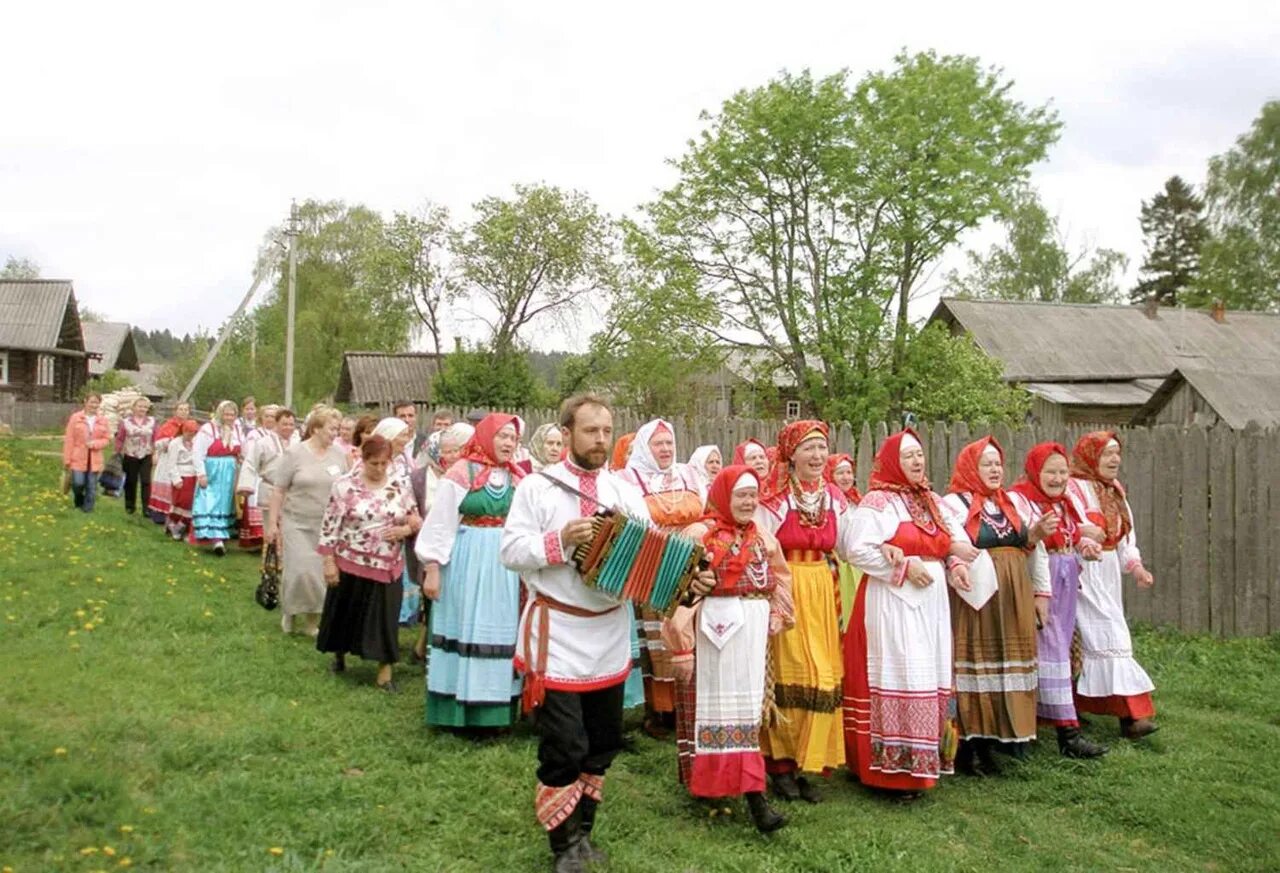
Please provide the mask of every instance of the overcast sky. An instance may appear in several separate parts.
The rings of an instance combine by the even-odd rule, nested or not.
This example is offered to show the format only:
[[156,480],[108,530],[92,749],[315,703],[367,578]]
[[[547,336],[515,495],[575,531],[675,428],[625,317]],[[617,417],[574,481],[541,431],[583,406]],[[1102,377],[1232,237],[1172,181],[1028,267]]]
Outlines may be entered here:
[[665,165],[699,129],[698,111],[713,110],[736,89],[761,85],[780,69],[862,73],[887,67],[900,48],[975,55],[1015,79],[1015,97],[1029,104],[1053,101],[1066,129],[1033,180],[1074,241],[1118,248],[1132,257],[1131,276],[1143,254],[1138,209],[1174,172],[1200,184],[1208,157],[1228,149],[1268,100],[1280,97],[1280,2],[1043,3],[665,2],[279,2],[184,3],[8,3],[0,13],[0,118],[0,263],[10,254],[38,261],[45,276],[72,278],[81,302],[115,320],[181,332],[218,326],[248,288],[256,250],[265,230],[286,215],[290,198],[344,199],[389,212],[414,208],[429,198],[461,211],[483,196],[507,194],[512,183],[541,181],[585,191],[614,216],[631,210],[672,178]]

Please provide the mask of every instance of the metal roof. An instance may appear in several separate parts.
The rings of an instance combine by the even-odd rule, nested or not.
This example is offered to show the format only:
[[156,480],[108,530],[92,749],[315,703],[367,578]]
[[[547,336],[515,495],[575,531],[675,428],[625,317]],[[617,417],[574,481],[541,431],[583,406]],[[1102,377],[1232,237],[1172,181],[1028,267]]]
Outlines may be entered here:
[[359,404],[386,404],[401,400],[423,403],[430,402],[432,395],[432,384],[438,369],[439,357],[433,353],[353,352],[344,352],[343,364],[335,397],[335,401]]
[[0,280],[0,348],[24,349],[44,351],[57,350],[68,306],[74,304],[72,284],[69,280],[26,279],[22,280]]
[[102,359],[90,359],[89,372],[93,377],[112,369],[129,370],[137,370],[139,366],[135,345],[132,338],[132,330],[130,324],[118,322],[82,322],[82,328],[85,350],[90,353],[99,353]]
[[1161,379],[1142,379],[1114,382],[1035,382],[1021,384],[1024,389],[1053,403],[1064,405],[1111,406],[1140,406],[1146,403],[1162,384]]
[[1229,310],[1221,323],[1207,311],[1161,308],[1149,317],[1143,307],[1001,301],[979,301],[943,297],[930,318],[967,331],[987,354],[1002,362],[1007,382],[1114,381],[1167,377],[1176,367],[1280,374],[1280,315]]
[[1182,383],[1188,383],[1226,424],[1235,429],[1244,429],[1251,420],[1264,427],[1280,426],[1280,372],[1234,371],[1211,370],[1187,366],[1174,371],[1134,417],[1135,424],[1153,421]]

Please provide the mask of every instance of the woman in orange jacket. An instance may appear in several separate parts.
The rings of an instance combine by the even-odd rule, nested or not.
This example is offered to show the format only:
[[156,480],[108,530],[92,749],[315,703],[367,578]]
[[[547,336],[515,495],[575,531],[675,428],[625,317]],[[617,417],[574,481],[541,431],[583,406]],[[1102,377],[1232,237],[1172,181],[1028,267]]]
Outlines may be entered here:
[[70,416],[64,436],[63,453],[64,468],[71,472],[74,506],[86,512],[92,512],[95,504],[98,478],[102,470],[104,458],[103,450],[111,441],[110,427],[106,416],[100,413],[101,397],[98,393],[91,393],[86,396],[83,409],[75,412]]

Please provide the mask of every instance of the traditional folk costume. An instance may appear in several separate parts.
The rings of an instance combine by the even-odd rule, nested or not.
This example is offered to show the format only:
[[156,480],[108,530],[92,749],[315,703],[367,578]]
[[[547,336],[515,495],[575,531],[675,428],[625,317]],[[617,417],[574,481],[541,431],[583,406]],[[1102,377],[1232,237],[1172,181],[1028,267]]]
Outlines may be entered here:
[[549,456],[546,446],[546,438],[548,434],[559,430],[559,425],[555,423],[546,423],[536,429],[529,442],[530,462],[530,472],[537,472],[558,461],[562,458]]
[[789,800],[798,796],[817,803],[817,792],[799,773],[826,773],[844,764],[845,752],[840,730],[843,666],[839,628],[838,584],[834,572],[834,555],[839,544],[846,541],[851,509],[840,491],[819,479],[811,489],[790,474],[791,457],[801,444],[810,439],[828,440],[829,430],[823,422],[802,419],[787,426],[779,433],[777,471],[772,477],[782,488],[763,499],[756,513],[756,524],[779,541],[790,569],[796,626],[769,640],[779,718],[762,732],[762,749],[777,792]]
[[720,449],[714,445],[705,445],[697,447],[690,456],[687,466],[697,474],[704,490],[707,491],[718,474],[712,474],[708,468],[708,461],[715,456],[722,465]]
[[[1127,737],[1134,738],[1152,732],[1156,726],[1149,720],[1156,714],[1151,694],[1155,685],[1134,657],[1130,633],[1124,614],[1122,595],[1122,573],[1132,573],[1143,565],[1133,527],[1133,515],[1122,486],[1116,479],[1105,479],[1098,471],[1098,460],[1111,442],[1120,443],[1113,432],[1088,433],[1077,442],[1072,459],[1069,492],[1089,521],[1104,529],[1101,561],[1086,563],[1081,571],[1077,624],[1080,632],[1083,664],[1076,686],[1076,708],[1081,712],[1119,717]],[[1142,722],[1137,731],[1132,731],[1136,722]]]
[[197,476],[205,476],[207,485],[197,485],[192,508],[192,522],[188,541],[195,545],[211,545],[220,550],[224,541],[235,536],[236,524],[234,491],[241,445],[235,427],[221,428],[213,420],[201,426],[194,439],[193,460]]
[[406,481],[389,475],[381,486],[371,486],[359,473],[340,477],[334,483],[321,524],[317,555],[334,557],[339,573],[339,584],[326,590],[316,649],[343,657],[348,653],[382,664],[395,663],[399,658],[398,631],[404,553],[401,541],[385,541],[381,535],[392,526],[417,526],[417,505]]
[[196,429],[195,421],[185,426],[183,432],[167,441],[165,456],[165,468],[169,477],[170,510],[167,519],[167,530],[174,539],[181,539],[190,525],[197,478],[193,457],[194,448],[193,441],[188,439]]
[[[685,465],[673,461],[665,468],[660,468],[648,443],[660,433],[675,434],[672,425],[661,419],[655,419],[640,427],[632,444],[626,467],[617,475],[639,490],[649,508],[649,515],[654,523],[670,531],[682,530],[702,517],[706,490],[694,472]],[[662,639],[662,614],[643,606],[639,610],[643,629],[640,657],[645,689],[646,709],[651,716],[675,712],[677,721],[684,715],[688,719],[687,729],[692,729],[692,682],[678,688],[671,665],[670,654]],[[678,708],[676,699],[681,693],[690,706]]]
[[794,626],[794,609],[790,595],[790,572],[776,539],[753,523],[738,524],[731,511],[731,498],[735,490],[760,487],[757,475],[746,466],[729,466],[714,478],[704,519],[684,532],[705,544],[711,569],[716,573],[716,587],[693,606],[681,606],[664,624],[664,636],[675,663],[692,662],[695,672],[692,741],[678,744],[679,777],[695,798],[725,798],[747,795],[758,828],[771,831],[784,822],[764,804],[765,762],[760,750],[760,731],[765,700],[769,636]]
[[[864,575],[852,565],[841,559],[837,560],[837,569],[840,597],[840,627],[842,634],[847,627],[857,595],[857,589]],[[856,508],[861,501],[862,495],[855,485],[847,489],[841,489],[834,479],[837,470],[846,469],[852,476],[856,468],[852,457],[846,454],[832,454],[828,459],[824,472],[824,479],[831,485],[841,490],[851,507]]]
[[152,457],[157,426],[154,418],[144,415],[140,420],[132,414],[121,418],[115,438],[115,452],[121,459],[125,477],[124,489],[125,511],[130,514],[134,513],[138,505],[138,496],[141,491],[141,505],[145,514],[150,502],[150,494],[152,483]]
[[148,514],[156,524],[164,524],[168,522],[173,498],[172,473],[168,466],[168,447],[171,440],[180,439],[185,419],[180,419],[175,416],[167,420],[157,429],[154,440],[156,464],[152,474],[152,485],[147,507]]
[[263,505],[260,501],[261,472],[258,466],[257,446],[261,443],[266,443],[273,434],[265,427],[242,427],[243,438],[240,469],[236,487],[237,498],[240,505],[239,545],[246,549],[256,549],[262,546],[264,524]]
[[515,416],[494,413],[484,419],[439,484],[426,523],[417,540],[416,552],[420,562],[441,564],[440,595],[431,610],[429,671],[427,677],[426,724],[459,728],[504,728],[517,719],[520,681],[513,671],[519,616],[519,576],[502,565],[499,554],[502,532],[522,473],[511,460],[501,465],[494,454],[494,438],[505,427],[518,427]]
[[1051,593],[1049,620],[1037,633],[1038,686],[1037,697],[1037,721],[1055,727],[1061,752],[1068,757],[1089,758],[1105,754],[1106,748],[1090,742],[1081,735],[1073,695],[1071,664],[1071,646],[1076,625],[1077,605],[1083,555],[1077,549],[1087,550],[1094,558],[1101,545],[1082,535],[1083,516],[1065,493],[1056,498],[1049,497],[1041,487],[1041,473],[1046,462],[1056,454],[1066,463],[1068,451],[1060,443],[1046,442],[1034,446],[1027,455],[1024,476],[1011,489],[1032,503],[1041,514],[1055,513],[1059,519],[1058,529],[1043,541],[1048,558]]
[[[913,484],[901,467],[902,450],[921,446],[913,430],[905,430],[888,438],[877,453],[869,483],[869,491],[852,514],[848,550],[849,562],[865,573],[844,641],[844,737],[849,766],[864,786],[911,794],[933,788],[941,775],[952,774],[956,743],[951,714],[952,690],[952,637],[944,564],[954,539],[965,538],[964,530],[942,510],[941,498],[931,490],[927,478]],[[934,581],[922,588],[905,578],[911,561],[922,563]],[[901,549],[907,560],[895,569],[882,552],[885,544]]]
[[[552,850],[560,857],[569,856],[592,829],[607,770],[622,744],[623,685],[631,668],[632,614],[615,599],[584,584],[560,538],[566,523],[611,508],[638,518],[648,518],[647,505],[636,491],[609,471],[582,469],[569,458],[521,481],[501,537],[501,558],[506,568],[521,574],[531,594],[521,617],[515,666],[524,676],[525,709],[536,709],[536,726],[540,735],[536,816],[549,833]],[[546,478],[553,477],[578,493],[566,491]]]
[[[635,607],[629,600],[624,606],[630,613],[634,630],[632,636],[632,668],[627,677],[624,690],[624,708],[631,709],[644,704],[646,697],[646,685],[641,664],[642,654],[642,641],[644,637],[644,627],[635,614]],[[615,441],[608,466],[610,471],[617,472],[625,469],[632,444],[636,436],[634,431],[621,436]]]
[[966,535],[982,553],[971,566],[971,580],[991,575],[978,562],[991,562],[997,587],[977,609],[957,591],[951,591],[951,615],[957,711],[961,764],[971,770],[975,759],[984,771],[999,771],[991,753],[995,743],[1023,743],[1035,740],[1037,678],[1035,597],[1051,598],[1047,556],[1042,544],[1031,545],[1031,527],[1039,518],[1039,511],[1020,494],[1008,492],[1002,487],[989,488],[981,477],[978,464],[985,453],[1003,459],[1003,450],[992,437],[984,437],[964,447],[957,457],[944,507],[963,520]]

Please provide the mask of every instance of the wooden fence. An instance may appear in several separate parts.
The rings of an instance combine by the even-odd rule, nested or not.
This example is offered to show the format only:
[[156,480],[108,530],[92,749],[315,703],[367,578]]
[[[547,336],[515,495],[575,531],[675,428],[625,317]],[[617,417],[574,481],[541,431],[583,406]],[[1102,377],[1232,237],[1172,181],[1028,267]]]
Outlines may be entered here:
[[[1130,619],[1187,631],[1229,637],[1280,633],[1280,429],[1232,430],[1220,425],[1212,428],[1163,425],[1155,428],[1116,428],[1124,446],[1124,463],[1120,477],[1128,492],[1133,511],[1138,544],[1157,582],[1154,588],[1142,592],[1126,577],[1125,603]],[[1008,482],[1019,477],[1027,450],[1039,441],[1056,440],[1071,450],[1079,436],[1097,426],[1052,425],[1011,428],[1002,424],[988,430],[957,423],[917,426],[927,453],[929,476],[938,492],[947,489],[953,459],[964,444],[990,431],[1006,450]],[[701,444],[719,445],[727,458],[735,445],[752,436],[772,444],[783,422],[775,420],[673,418],[682,458]],[[891,431],[883,424],[854,428],[844,423],[833,430],[833,449],[855,457],[858,484],[865,488],[876,449]],[[644,420],[627,410],[615,411],[615,434],[633,432]],[[554,410],[518,410],[529,430],[558,416]],[[421,408],[419,421],[425,421],[431,410]]]

